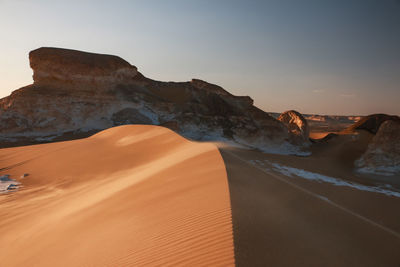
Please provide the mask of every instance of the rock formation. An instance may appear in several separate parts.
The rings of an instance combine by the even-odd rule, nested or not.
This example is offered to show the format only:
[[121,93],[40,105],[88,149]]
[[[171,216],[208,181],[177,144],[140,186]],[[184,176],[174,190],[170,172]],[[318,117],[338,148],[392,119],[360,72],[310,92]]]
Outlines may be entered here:
[[376,134],[382,123],[383,123],[388,120],[395,120],[400,121],[400,117],[383,114],[373,114],[364,117],[345,130],[347,132],[352,132],[356,130],[365,130],[370,132],[374,134]]
[[287,126],[289,130],[293,135],[292,137],[295,137],[297,143],[302,144],[308,142],[309,138],[309,127],[306,119],[298,112],[294,110],[290,110],[290,111],[283,112],[278,118],[278,120],[282,122]]
[[82,86],[89,87],[107,87],[121,83],[126,84],[132,83],[134,78],[137,74],[137,68],[119,57],[107,55],[96,54],[66,49],[44,48],[39,48],[29,53],[30,65],[34,72],[33,79],[35,84],[44,86],[47,85],[60,87],[65,86],[69,88]]
[[268,151],[283,153],[299,153],[299,148],[293,140],[294,134],[282,123],[253,105],[253,100],[247,96],[234,96],[219,86],[195,79],[189,82],[161,82],[147,78],[136,70],[138,69],[119,57],[57,48],[40,48],[31,52],[29,56],[31,66],[33,70],[33,84],[14,91],[11,95],[0,100],[0,139],[3,145],[23,144],[80,137],[117,125],[128,124],[154,124],[169,127],[186,137],[198,140],[226,140]]
[[400,120],[387,120],[381,124],[377,133],[369,145],[367,150],[355,164],[360,172],[369,173],[376,173],[385,175],[389,175],[397,173],[400,173]]

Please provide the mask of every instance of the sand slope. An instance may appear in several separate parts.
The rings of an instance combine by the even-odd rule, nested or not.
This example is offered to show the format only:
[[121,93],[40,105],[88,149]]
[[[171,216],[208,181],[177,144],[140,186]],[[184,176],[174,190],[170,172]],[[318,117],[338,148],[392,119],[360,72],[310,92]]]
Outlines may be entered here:
[[237,266],[398,266],[400,262],[400,218],[398,214],[400,203],[400,198],[361,190],[345,186],[336,186],[329,183],[290,176],[275,171],[268,165],[255,164],[253,160],[276,162],[284,166],[292,166],[340,178],[344,176],[334,176],[333,168],[341,166],[327,162],[326,166],[318,167],[310,166],[318,159],[291,156],[273,155],[255,151],[236,148],[222,147],[221,152],[226,164],[231,195],[235,250],[235,262]]
[[[224,265],[234,265],[234,260],[230,202],[225,165],[215,145],[190,142],[164,127],[141,126],[123,126],[109,129],[86,139],[49,144],[5,149],[0,150],[1,174],[9,174],[23,183],[23,188],[16,192],[0,196],[0,266],[140,266],[169,265],[173,266]],[[30,173],[27,178],[18,178],[24,173]]]

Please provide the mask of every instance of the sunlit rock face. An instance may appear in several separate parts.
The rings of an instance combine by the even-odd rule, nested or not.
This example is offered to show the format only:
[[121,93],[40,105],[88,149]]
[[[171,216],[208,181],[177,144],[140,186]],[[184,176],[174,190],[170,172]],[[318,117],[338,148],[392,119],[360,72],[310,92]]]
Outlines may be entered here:
[[298,150],[293,135],[284,124],[253,105],[253,100],[247,96],[234,96],[219,86],[195,79],[189,82],[161,82],[146,78],[133,66],[119,57],[55,48],[40,48],[31,52],[29,56],[31,66],[33,70],[33,84],[14,91],[11,95],[0,100],[0,138],[3,144],[17,142],[29,143],[64,139],[91,133],[121,124],[150,124],[167,126],[184,136],[197,140],[220,140],[229,141],[272,152],[297,154]]
[[355,164],[360,172],[371,173],[376,173],[386,175],[390,175],[400,173],[400,120],[387,120],[381,124],[377,133],[369,145],[367,150]]
[[300,143],[308,143],[309,141],[309,128],[307,120],[303,117],[303,115],[298,112],[294,110],[290,110],[290,111],[283,112],[278,118],[278,120],[284,123],[292,134],[292,137],[298,137],[294,139]]

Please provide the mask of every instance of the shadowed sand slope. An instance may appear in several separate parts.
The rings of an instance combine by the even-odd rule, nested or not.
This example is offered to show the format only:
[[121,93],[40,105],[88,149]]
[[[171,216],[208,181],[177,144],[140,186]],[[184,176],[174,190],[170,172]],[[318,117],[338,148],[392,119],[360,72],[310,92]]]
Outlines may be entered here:
[[[234,265],[234,259],[230,202],[225,165],[215,145],[191,142],[163,127],[137,125],[112,128],[86,139],[56,143],[6,149],[0,149],[1,174],[9,174],[23,184],[22,189],[16,192],[0,196],[0,266],[151,266],[160,265],[183,266]],[[18,178],[24,173],[30,173],[26,178]]]
[[[334,186],[326,183],[303,180],[295,177],[289,177],[251,163],[255,159],[263,159],[274,160],[273,155],[265,154],[259,152],[226,147],[222,147],[221,152],[226,164],[231,195],[233,227],[235,248],[235,261],[237,266],[400,266],[400,222],[398,212],[400,205],[400,198],[343,187]],[[280,163],[290,166],[294,157]],[[308,165],[303,163],[303,168]]]

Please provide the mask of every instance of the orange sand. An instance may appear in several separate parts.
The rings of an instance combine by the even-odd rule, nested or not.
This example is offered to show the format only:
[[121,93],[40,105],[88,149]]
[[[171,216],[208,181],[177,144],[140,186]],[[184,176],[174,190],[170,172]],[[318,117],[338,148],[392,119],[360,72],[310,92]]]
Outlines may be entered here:
[[[0,195],[0,266],[149,266],[162,265],[181,266],[234,265],[234,259],[230,200],[225,165],[217,148],[211,144],[190,142],[164,127],[136,125],[112,128],[86,139],[56,143],[4,149],[0,150],[1,174],[9,174],[24,185],[19,191]],[[18,178],[24,173],[30,173],[27,178]]]
[[309,137],[312,139],[321,139],[328,135],[330,133],[328,132],[310,132]]

